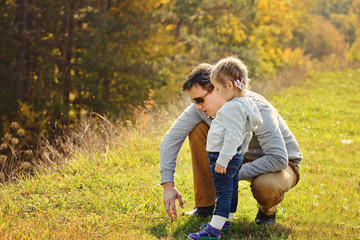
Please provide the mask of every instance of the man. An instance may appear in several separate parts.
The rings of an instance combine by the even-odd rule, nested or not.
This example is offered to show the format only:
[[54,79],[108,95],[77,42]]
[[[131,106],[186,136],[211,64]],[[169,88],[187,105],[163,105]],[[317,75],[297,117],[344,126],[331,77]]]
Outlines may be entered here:
[[[191,151],[195,198],[195,209],[188,213],[204,217],[211,215],[215,202],[215,191],[211,175],[206,147],[206,138],[212,119],[216,117],[216,113],[224,103],[217,93],[209,78],[212,66],[208,64],[199,64],[189,75],[183,85],[183,90],[187,92],[194,104],[188,107],[175,122],[163,138],[160,151],[161,183],[164,188],[163,201],[166,211],[171,219],[178,216],[175,204],[175,199],[179,201],[179,206],[183,208],[182,195],[175,187],[174,176],[177,155],[184,141],[188,135]],[[302,160],[302,156],[297,142],[284,120],[270,103],[261,96],[248,90],[246,95],[255,102],[259,109],[264,122],[254,133],[247,152],[244,157],[244,163],[239,172],[239,180],[247,180],[251,182],[252,193],[258,204],[259,209],[255,220],[256,224],[273,224],[276,220],[276,207],[284,198],[284,194],[296,185],[299,180],[299,165]]]

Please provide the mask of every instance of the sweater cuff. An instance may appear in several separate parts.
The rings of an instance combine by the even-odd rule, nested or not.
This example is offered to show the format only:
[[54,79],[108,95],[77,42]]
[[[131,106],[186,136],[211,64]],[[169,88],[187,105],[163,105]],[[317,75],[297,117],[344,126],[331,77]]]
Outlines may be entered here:
[[161,184],[165,183],[166,182],[174,182],[174,171],[162,171],[161,174]]
[[232,158],[233,157],[232,155],[228,155],[222,154],[220,153],[218,158],[216,162],[222,166],[226,168],[227,168],[228,164]]

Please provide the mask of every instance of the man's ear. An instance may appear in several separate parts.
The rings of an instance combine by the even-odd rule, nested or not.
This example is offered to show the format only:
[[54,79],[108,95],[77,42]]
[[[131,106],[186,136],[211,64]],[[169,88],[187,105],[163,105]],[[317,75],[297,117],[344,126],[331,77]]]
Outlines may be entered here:
[[232,90],[234,86],[233,87],[233,82],[229,81],[227,81],[226,84],[226,88],[230,89],[231,90]]

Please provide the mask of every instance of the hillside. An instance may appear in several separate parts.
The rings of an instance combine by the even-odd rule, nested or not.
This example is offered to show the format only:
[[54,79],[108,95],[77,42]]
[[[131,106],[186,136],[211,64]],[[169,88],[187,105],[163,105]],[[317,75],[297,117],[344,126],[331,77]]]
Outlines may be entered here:
[[[131,130],[125,139],[121,139],[106,147],[106,151],[90,155],[79,153],[77,157],[61,169],[45,171],[31,178],[20,180],[16,183],[0,186],[0,239],[185,239],[190,232],[197,231],[200,224],[205,223],[209,220],[182,217],[174,221],[169,220],[164,210],[162,202],[162,188],[159,184],[160,179],[159,166],[159,147],[162,137],[171,125],[173,120],[160,126]],[[249,183],[240,182],[238,211],[235,216],[231,233],[223,236],[222,239],[360,239],[360,70],[346,70],[346,71],[315,74],[299,85],[273,93],[269,99],[280,112],[297,138],[304,156],[301,166],[301,179],[297,187],[291,190],[279,207],[277,224],[271,227],[255,226],[254,219],[257,211],[256,202],[251,195]],[[188,146],[186,143],[179,154],[176,176],[176,185],[182,194],[185,202],[185,211],[190,210],[194,204],[190,156]]]

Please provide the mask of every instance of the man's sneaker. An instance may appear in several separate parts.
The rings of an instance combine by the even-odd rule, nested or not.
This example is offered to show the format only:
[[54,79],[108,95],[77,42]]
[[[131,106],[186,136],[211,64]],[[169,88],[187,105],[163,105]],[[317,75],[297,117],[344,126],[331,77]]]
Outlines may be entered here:
[[212,227],[209,224],[206,228],[201,231],[197,233],[190,233],[192,234],[188,235],[188,239],[203,240],[214,239],[220,239],[220,230]]
[[214,206],[211,206],[207,207],[196,207],[191,211],[183,213],[182,215],[193,215],[201,217],[205,217],[212,216],[213,210],[214,210]]
[[257,215],[255,219],[255,223],[259,225],[266,225],[275,224],[276,220],[276,211],[274,214],[270,215],[265,215],[259,208],[258,211]]
[[[224,225],[221,230],[223,232],[229,232],[230,230],[230,221],[226,221]],[[208,224],[202,224],[200,228],[201,230],[207,227],[208,226],[210,225]]]

